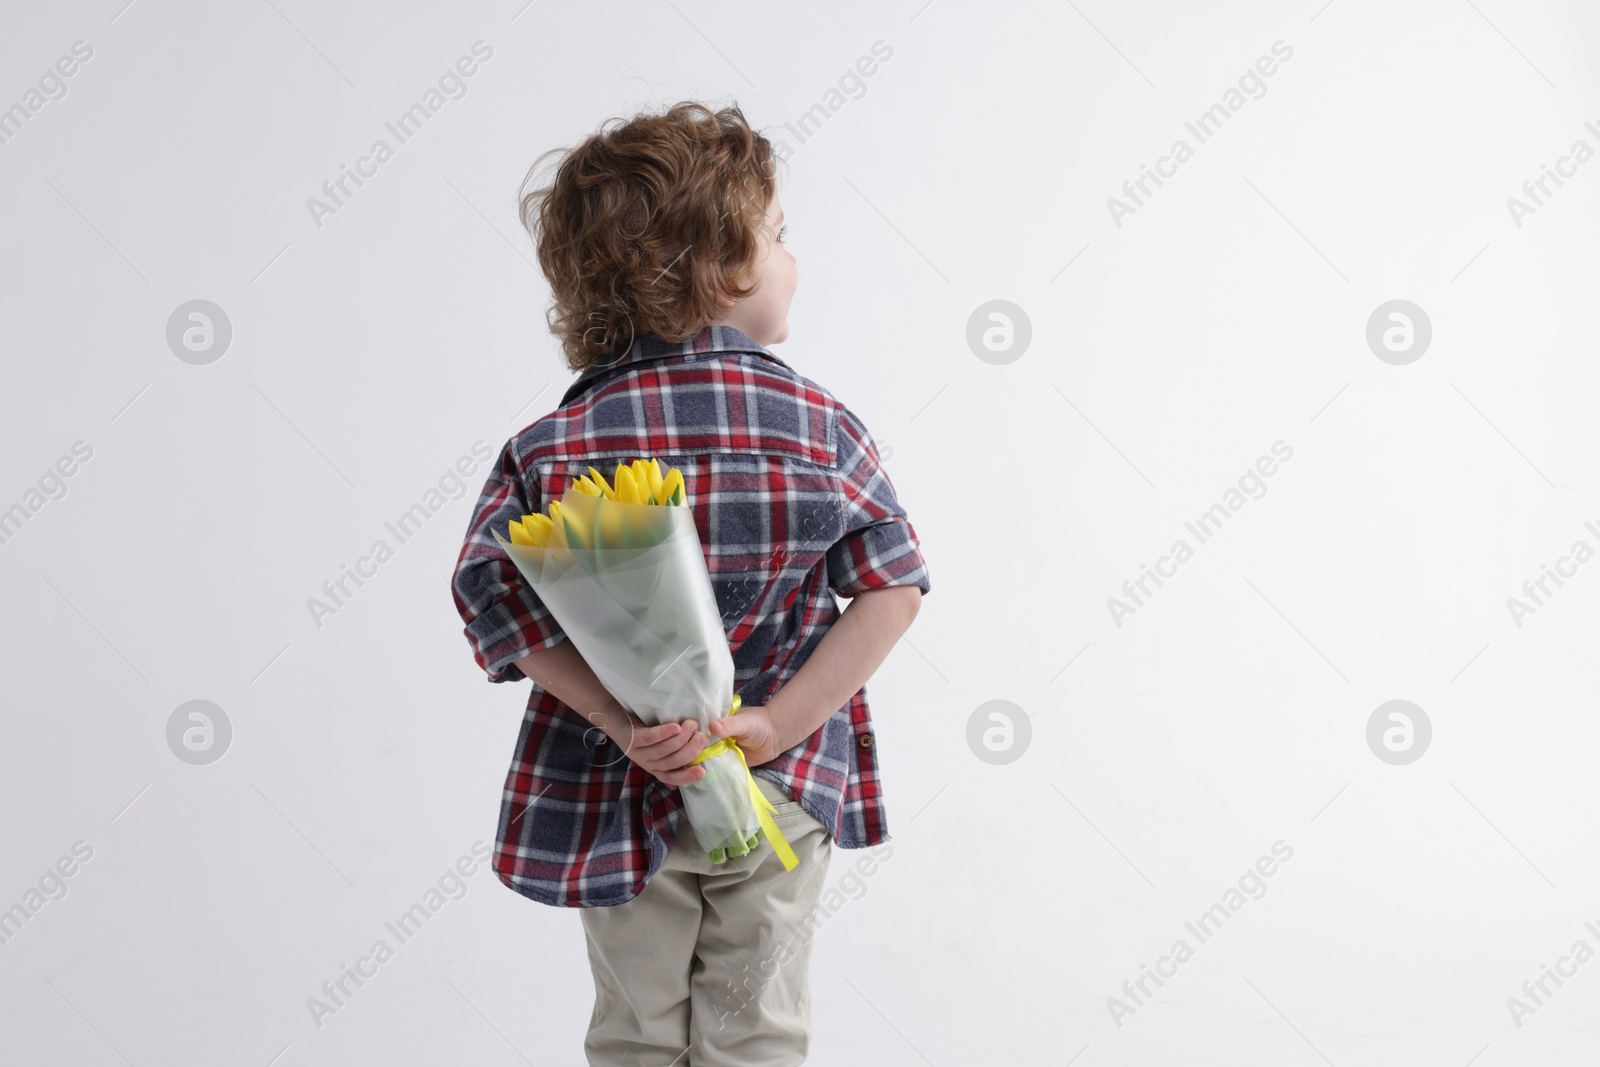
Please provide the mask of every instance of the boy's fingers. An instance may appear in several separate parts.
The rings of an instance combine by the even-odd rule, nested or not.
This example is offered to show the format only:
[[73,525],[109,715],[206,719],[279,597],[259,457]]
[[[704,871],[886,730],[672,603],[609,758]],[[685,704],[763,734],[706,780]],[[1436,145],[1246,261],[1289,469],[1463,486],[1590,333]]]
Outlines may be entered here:
[[655,776],[666,785],[680,786],[699,779],[704,776],[704,771],[697,767],[692,767],[683,769],[659,772]]
[[686,766],[709,741],[696,732],[686,734],[680,742],[668,742],[663,753],[658,758],[674,769]]
[[[692,761],[711,739],[699,732],[698,724],[693,720],[686,720],[682,723],[670,723],[636,729],[629,751],[630,758],[655,772],[655,767],[663,770],[655,775],[665,782],[663,775],[666,771],[679,772],[688,770]],[[677,779],[667,783],[677,785],[703,777],[701,772],[689,778]]]
[[[637,746],[632,752],[631,758],[652,768],[677,769],[687,766],[709,741],[693,732],[686,732],[681,737],[670,735],[653,745]],[[668,726],[669,731],[676,726]]]
[[656,726],[642,727],[636,729],[633,735],[633,747],[635,751],[641,751],[652,748],[667,740],[676,739],[679,727],[677,723],[669,723]]

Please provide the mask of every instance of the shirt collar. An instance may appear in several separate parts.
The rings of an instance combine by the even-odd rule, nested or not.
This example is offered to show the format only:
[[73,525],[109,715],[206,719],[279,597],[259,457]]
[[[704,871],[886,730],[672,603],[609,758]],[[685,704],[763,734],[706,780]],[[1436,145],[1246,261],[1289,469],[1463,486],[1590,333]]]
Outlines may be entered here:
[[768,349],[735,327],[728,325],[707,325],[682,341],[672,342],[652,333],[637,338],[619,358],[591,366],[583,371],[568,389],[561,402],[562,407],[582,394],[597,380],[642,362],[678,356],[698,358],[724,352],[742,352],[760,356],[790,370],[789,365]]

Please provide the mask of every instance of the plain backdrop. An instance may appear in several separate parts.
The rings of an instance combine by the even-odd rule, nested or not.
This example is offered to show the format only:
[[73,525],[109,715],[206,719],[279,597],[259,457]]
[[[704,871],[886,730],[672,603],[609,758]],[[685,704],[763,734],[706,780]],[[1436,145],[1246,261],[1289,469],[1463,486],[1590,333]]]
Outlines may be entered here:
[[[1600,14],[1571,1],[750,4],[702,0],[424,4],[110,0],[0,11],[0,105],[28,112],[0,147],[1,509],[23,508],[0,550],[3,651],[0,908],[73,871],[0,949],[0,1060],[37,1065],[578,1064],[593,994],[577,915],[520,898],[483,867],[320,1026],[307,1002],[359,958],[493,831],[528,683],[490,686],[473,661],[447,587],[490,451],[555,406],[569,379],[544,322],[548,293],[516,216],[516,189],[539,152],[577,142],[606,119],[689,99],[739,106],[789,154],[780,183],[801,280],[780,356],[853,407],[873,430],[931,569],[919,619],[870,683],[893,854],[866,878],[848,877],[858,853],[835,850],[829,882],[846,901],[818,935],[812,972],[817,1065],[1562,1065],[1592,1062],[1600,1024],[1600,941],[1597,786],[1600,564],[1573,547],[1600,548],[1594,250],[1600,190]],[[222,758],[196,766],[168,741],[174,713],[195,699],[219,707],[231,730]],[[1369,744],[1369,721],[1391,699],[1420,708],[1432,731],[1421,757],[1395,764]],[[196,299],[221,309],[232,339],[210,363],[180,359],[168,323]],[[1410,301],[1432,330],[1427,350],[1380,358],[1367,325],[1391,301]],[[405,144],[386,129],[478,43],[492,52]],[[395,150],[331,215],[307,205],[382,138]],[[394,553],[330,615],[310,603],[383,539]],[[420,503],[429,517],[404,544],[386,526]],[[1219,503],[1227,519],[1203,544],[1185,527]],[[1203,942],[1185,926],[1220,903],[1227,921]],[[48,75],[80,40],[93,52],[58,83]],[[1522,585],[1560,566],[1568,576],[1529,601]],[[991,327],[1013,344],[997,354],[968,341]],[[1122,589],[1161,565],[1136,605]],[[1203,142],[1185,124],[1223,114]]]

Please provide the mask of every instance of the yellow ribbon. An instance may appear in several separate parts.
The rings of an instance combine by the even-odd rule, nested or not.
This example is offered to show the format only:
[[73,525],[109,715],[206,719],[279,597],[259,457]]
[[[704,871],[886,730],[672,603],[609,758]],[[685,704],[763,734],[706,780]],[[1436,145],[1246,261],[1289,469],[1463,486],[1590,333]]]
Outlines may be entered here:
[[[690,765],[696,765],[725,752],[731,751],[737,755],[745,771],[752,800],[764,834],[783,864],[786,870],[793,870],[798,865],[798,858],[777,825],[774,818],[776,810],[766,796],[762,793],[751,772],[745,755],[734,737],[727,737],[715,741],[703,748]],[[729,716],[736,714],[742,705],[742,698],[735,693]]]

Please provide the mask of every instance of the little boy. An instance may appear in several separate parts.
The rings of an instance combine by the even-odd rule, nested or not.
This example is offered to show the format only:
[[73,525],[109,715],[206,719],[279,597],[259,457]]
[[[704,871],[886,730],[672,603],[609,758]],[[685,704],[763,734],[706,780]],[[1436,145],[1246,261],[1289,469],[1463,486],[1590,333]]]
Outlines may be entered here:
[[[535,681],[506,780],[494,859],[504,884],[540,903],[580,909],[597,994],[584,1046],[590,1065],[677,1067],[776,1067],[803,1063],[809,1046],[809,929],[834,845],[857,850],[889,841],[864,685],[914,619],[931,584],[918,540],[864,424],[828,391],[799,374],[765,347],[787,339],[787,311],[797,283],[796,259],[786,249],[771,146],[734,107],[716,111],[688,102],[596,134],[566,154],[549,185],[523,196],[522,212],[553,294],[550,322],[577,377],[555,409],[507,441],[485,485],[454,571],[451,588],[477,662],[492,682]],[[740,710],[701,729],[695,717],[726,710],[685,708],[683,721],[647,727],[609,695],[493,538],[513,519],[544,510],[592,466],[609,479],[617,464],[650,457],[681,470],[735,663]],[[707,743],[735,737],[800,864],[787,871],[764,839],[752,853],[713,866],[684,820],[681,787],[705,774],[690,763]],[[852,598],[841,614],[834,593]]]

